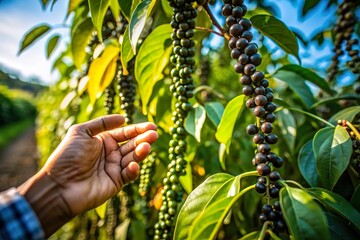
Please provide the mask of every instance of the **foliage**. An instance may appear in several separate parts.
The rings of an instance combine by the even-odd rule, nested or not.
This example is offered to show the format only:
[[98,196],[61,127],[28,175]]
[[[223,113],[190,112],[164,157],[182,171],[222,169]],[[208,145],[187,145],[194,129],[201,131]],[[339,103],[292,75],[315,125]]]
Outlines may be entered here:
[[[132,115],[133,122],[152,121],[158,125],[159,139],[154,145],[150,169],[142,167],[141,187],[147,191],[137,191],[138,183],[131,184],[126,195],[120,191],[121,204],[113,199],[108,202],[104,220],[91,211],[79,217],[55,234],[52,239],[71,237],[122,239],[188,239],[264,239],[269,237],[275,239],[327,239],[344,236],[355,239],[359,238],[360,119],[359,74],[359,53],[354,44],[359,37],[359,23],[350,19],[358,9],[360,4],[345,0],[336,11],[337,1],[328,0],[326,8],[329,14],[340,15],[339,20],[320,27],[315,37],[305,38],[278,19],[276,5],[269,6],[265,1],[257,0],[247,9],[240,0],[225,1],[231,8],[231,14],[246,13],[255,29],[254,34],[247,33],[249,39],[254,36],[252,47],[263,56],[256,69],[263,72],[272,89],[267,98],[273,100],[278,107],[274,113],[277,119],[272,126],[277,138],[266,158],[275,153],[283,159],[284,165],[272,162],[269,166],[281,175],[281,179],[267,174],[256,181],[263,170],[254,171],[254,165],[260,166],[254,156],[260,144],[255,144],[247,133],[249,125],[262,129],[260,117],[254,118],[253,111],[248,107],[250,98],[239,86],[237,72],[244,71],[237,62],[236,51],[231,51],[231,27],[218,25],[218,21],[230,23],[232,18],[225,20],[216,10],[223,7],[223,1],[186,1],[188,12],[183,15],[178,14],[184,1],[148,0],[119,1],[69,0],[68,18],[70,22],[68,47],[55,59],[53,66],[60,74],[58,82],[39,97],[38,140],[44,162],[71,125],[111,112]],[[335,71],[336,81],[324,77],[328,71],[314,66],[307,67],[301,64],[299,41],[305,48],[311,42],[323,43],[324,38],[327,42],[340,38],[346,47],[335,43],[335,54],[346,51],[352,59],[346,66],[346,60],[336,58],[336,65],[341,71]],[[47,56],[51,55],[60,40],[54,27],[41,23],[26,33],[19,52],[25,50],[39,38],[48,35]],[[306,17],[324,2],[305,0],[301,10],[301,17]],[[352,29],[344,31],[333,31],[332,26],[338,25],[346,11]],[[187,19],[186,24],[181,25],[184,16],[192,16],[189,9],[194,7],[198,13],[195,21]],[[211,46],[214,34],[221,35],[225,43]],[[136,91],[126,89],[129,79],[136,79]],[[351,78],[351,84],[343,86],[343,73]],[[42,1],[44,8],[57,4],[53,1]],[[281,54],[271,54],[274,44]],[[159,235],[160,230],[166,225],[171,227]],[[262,184],[266,192],[257,193]],[[123,95],[124,88],[131,94]],[[241,4],[241,10],[233,6]],[[134,107],[130,114],[129,106]]]

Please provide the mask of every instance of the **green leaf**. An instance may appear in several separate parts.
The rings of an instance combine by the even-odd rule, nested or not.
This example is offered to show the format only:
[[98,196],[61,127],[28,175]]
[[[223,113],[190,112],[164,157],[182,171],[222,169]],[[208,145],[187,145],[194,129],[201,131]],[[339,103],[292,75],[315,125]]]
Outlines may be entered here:
[[291,152],[295,149],[295,145],[296,135],[297,134],[296,129],[296,124],[295,119],[291,112],[287,109],[285,108],[281,111],[277,112],[277,116],[279,121],[278,123],[279,125],[280,131],[284,138],[287,145],[288,145],[289,149]]
[[283,22],[272,16],[268,15],[255,15],[250,19],[254,26],[259,32],[268,37],[281,47],[285,52],[293,55],[301,62],[299,55],[299,50],[298,43],[296,37],[292,31],[288,29],[288,28]]
[[85,61],[87,55],[85,50],[91,37],[93,30],[93,26],[90,18],[86,18],[80,23],[78,25],[74,30],[72,37],[71,46],[71,48],[74,64],[80,71],[82,66]]
[[327,189],[332,190],[336,183],[339,179],[341,175],[346,169],[350,161],[352,150],[352,142],[350,137],[346,130],[341,126],[336,126],[335,128],[329,127],[324,128],[318,131],[314,137],[313,142],[313,146],[317,169],[319,174],[318,182],[319,186],[321,186]]
[[299,239],[303,240],[310,239],[329,239],[330,237],[328,228],[326,218],[320,206],[313,200],[312,196],[302,189],[292,188],[286,185],[280,191],[280,202],[281,206],[282,214],[290,232],[292,239]]
[[223,105],[219,102],[207,102],[209,103],[205,103],[205,107],[206,113],[209,118],[213,124],[214,124],[217,128],[221,120],[222,114],[223,116],[224,109]]
[[310,89],[305,82],[305,81],[302,76],[294,72],[280,69],[274,73],[273,77],[277,79],[287,83],[291,90],[299,96],[301,100],[307,108],[309,108],[313,105],[314,101],[313,93],[312,93]]
[[116,70],[116,64],[118,56],[120,49],[113,45],[108,45],[103,52],[100,57],[93,60],[89,68],[88,77],[89,75],[88,87],[88,91],[91,104],[94,104],[97,98],[100,96],[107,86],[111,83],[115,76]]
[[47,45],[47,50],[46,54],[47,58],[49,58],[58,44],[59,38],[60,40],[60,35],[57,34],[57,35],[52,36],[48,42]]
[[49,2],[49,0],[41,0],[41,1],[43,8],[47,8],[46,7]]
[[19,50],[17,54],[19,55],[20,54],[28,47],[41,37],[51,29],[51,27],[47,24],[40,24],[42,25],[38,25],[29,30],[24,36],[21,42],[21,45]]
[[232,185],[235,178],[231,175],[223,173],[219,173],[213,175],[208,178],[201,184],[190,193],[181,209],[177,218],[174,234],[174,239],[187,239],[189,229],[193,222],[196,217],[203,212],[208,203],[214,196],[217,193],[218,196],[224,196],[226,197]]
[[155,6],[156,0],[144,0],[138,4],[132,14],[129,24],[129,36],[133,52],[134,52],[135,55],[137,51],[137,44],[142,31],[149,16],[153,7]]
[[225,218],[230,210],[237,200],[241,198],[245,193],[254,188],[255,184],[251,186],[246,188],[238,193],[234,196],[227,197],[219,199],[215,201],[204,210],[194,221],[189,231],[188,239],[215,239],[217,234],[221,227]]
[[298,160],[298,166],[301,173],[304,178],[310,186],[315,187],[313,186],[318,186],[318,174],[316,164],[316,162],[313,149],[313,145],[312,140],[310,140],[302,147],[299,153]]
[[354,207],[355,208],[359,211],[360,211],[360,185],[358,185],[355,190],[353,194],[350,202]]
[[341,216],[348,221],[352,223],[352,225],[358,230],[356,231],[360,231],[360,213],[345,199],[341,196],[335,193],[325,189],[319,188],[311,188],[306,191],[310,194],[329,209],[330,210],[335,213]]
[[115,19],[118,20],[120,17],[120,8],[119,1],[117,0],[110,0],[110,4],[109,5],[112,13]]
[[69,3],[67,12],[67,16],[78,7],[78,5],[84,0],[70,0]]
[[329,228],[331,237],[331,240],[344,240],[342,239],[351,240],[355,240],[359,239],[360,236],[353,230],[345,220],[340,217],[336,215],[334,215],[328,212],[325,213],[325,214],[327,218]]
[[332,97],[330,97],[324,98],[318,101],[311,106],[311,108],[314,108],[320,105],[324,104],[328,104],[332,102],[336,102],[340,100],[355,100],[360,101],[360,96],[357,94],[341,94],[343,95]]
[[162,72],[169,62],[169,58],[172,50],[170,36],[172,29],[168,24],[158,26],[155,30],[153,30],[150,34],[144,41],[139,49],[138,56],[136,57],[134,74],[135,72],[135,77],[139,85],[139,90],[140,96],[142,103],[142,110],[145,115],[147,112],[147,106],[151,96],[155,83],[163,78]]
[[220,122],[218,126],[217,131],[215,135],[216,139],[221,143],[225,144],[226,146],[227,152],[229,149],[234,128],[238,115],[240,115],[245,108],[245,95],[239,95],[231,100],[226,106]]
[[192,180],[193,176],[192,171],[192,167],[188,160],[187,162],[186,169],[185,168],[186,174],[184,175],[179,177],[179,180],[185,191],[189,194],[192,192],[193,188],[193,182]]
[[120,0],[119,3],[121,11],[127,20],[129,21],[131,12],[131,9],[132,1],[128,1]]
[[302,7],[302,13],[301,13],[303,17],[313,8],[317,6],[319,4],[320,0],[305,0],[304,3],[304,5]]
[[200,105],[197,105],[193,107],[188,114],[187,118],[185,120],[185,128],[189,134],[190,134],[195,137],[195,139],[199,142],[201,142],[201,131],[206,118],[205,108]]
[[346,120],[352,123],[355,118],[360,112],[360,106],[351,106],[353,107],[349,107],[342,110],[333,115],[330,119],[330,122],[336,123],[338,119],[339,120]]
[[335,91],[331,89],[328,83],[324,79],[314,72],[309,69],[301,67],[301,66],[293,64],[282,66],[279,70],[287,71],[295,73],[298,77],[303,79],[303,81],[307,81],[311,82],[326,92],[330,94],[334,94],[336,92]]
[[134,56],[134,54],[131,48],[131,45],[128,32],[129,32],[129,28],[127,27],[123,35],[123,41],[121,47],[121,62],[123,66],[124,70],[124,72],[127,72],[127,67],[128,63]]
[[105,15],[110,3],[110,0],[88,0],[91,16],[92,21],[95,28],[97,32],[99,40],[102,42],[102,28],[103,22]]
[[161,0],[161,4],[162,8],[164,11],[167,17],[171,17],[173,13],[173,12],[172,8],[171,8],[168,0]]

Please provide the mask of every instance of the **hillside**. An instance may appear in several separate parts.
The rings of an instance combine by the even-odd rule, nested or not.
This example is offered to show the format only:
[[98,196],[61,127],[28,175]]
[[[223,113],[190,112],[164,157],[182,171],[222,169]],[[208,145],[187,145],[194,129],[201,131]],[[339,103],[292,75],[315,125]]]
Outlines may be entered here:
[[8,73],[1,69],[0,70],[0,85],[4,85],[8,87],[10,89],[20,89],[31,93],[34,95],[35,95],[41,90],[45,88],[45,86],[39,84],[34,82],[26,82],[21,80],[16,74]]

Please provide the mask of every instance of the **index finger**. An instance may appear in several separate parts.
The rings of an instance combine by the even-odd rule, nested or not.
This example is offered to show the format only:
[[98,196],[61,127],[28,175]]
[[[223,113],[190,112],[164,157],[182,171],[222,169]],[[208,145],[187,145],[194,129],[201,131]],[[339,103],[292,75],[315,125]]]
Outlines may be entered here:
[[149,122],[145,122],[143,123],[135,124],[126,126],[121,128],[119,128],[109,131],[114,140],[118,142],[122,142],[127,141],[147,131],[152,130],[156,131],[157,127],[154,123]]
[[94,136],[102,132],[111,130],[121,126],[125,123],[125,119],[122,115],[116,114],[111,114],[113,115],[108,115],[100,117],[97,118],[81,124],[78,124],[78,128],[85,131],[87,133],[91,136]]

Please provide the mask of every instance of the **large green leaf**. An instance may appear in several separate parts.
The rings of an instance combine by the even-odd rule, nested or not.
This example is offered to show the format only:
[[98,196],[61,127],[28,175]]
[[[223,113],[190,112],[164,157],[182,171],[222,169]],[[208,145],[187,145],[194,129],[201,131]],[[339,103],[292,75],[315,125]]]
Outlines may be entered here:
[[107,10],[110,4],[110,0],[88,0],[91,16],[92,21],[95,28],[97,32],[99,40],[102,41],[102,27],[104,18]]
[[355,118],[360,112],[360,106],[351,106],[353,107],[349,107],[342,110],[333,115],[330,119],[330,122],[336,123],[338,119],[339,120],[346,120],[352,123]]
[[312,105],[312,108],[314,108],[320,105],[325,104],[331,104],[333,102],[338,102],[340,100],[355,100],[360,101],[360,98],[359,94],[342,94],[339,96],[323,98]]
[[224,109],[223,105],[219,102],[207,102],[209,103],[205,103],[205,107],[206,113],[209,118],[213,124],[217,127],[219,124],[221,120],[222,114],[223,116]]
[[360,211],[360,185],[358,185],[353,194],[350,202],[354,207],[355,208],[359,211]]
[[356,240],[360,238],[360,237],[349,225],[345,220],[340,217],[336,215],[330,214],[332,213],[327,212],[326,215],[330,232],[331,236],[331,240],[344,240],[342,239],[351,240]]
[[117,0],[110,0],[110,1],[109,5],[112,13],[115,19],[118,20],[120,17],[120,8],[119,1]]
[[132,1],[128,1],[120,0],[119,2],[120,8],[123,14],[128,21],[129,21],[131,12],[131,9]]
[[168,63],[172,48],[171,47],[170,35],[172,30],[168,23],[163,25],[159,26],[154,30],[150,34],[144,41],[141,46],[139,50],[138,55],[135,62],[135,77],[139,85],[140,97],[142,101],[142,110],[144,114],[147,112],[147,106],[153,90],[155,83],[163,78],[162,72]]
[[46,54],[47,58],[49,58],[58,44],[59,38],[60,40],[60,35],[56,34],[57,35],[52,36],[49,40],[47,44],[47,49]]
[[129,24],[129,36],[133,52],[136,54],[137,50],[137,44],[140,37],[141,33],[152,10],[157,0],[144,0],[137,5],[135,9],[132,13],[131,18]]
[[319,188],[311,188],[306,191],[310,194],[324,205],[330,210],[341,216],[348,221],[360,232],[360,213],[345,199],[341,196],[335,193],[325,189]]
[[218,141],[226,146],[227,152],[229,149],[230,145],[234,127],[238,116],[245,108],[245,95],[239,95],[231,100],[226,106],[220,122],[217,129],[215,136]]
[[305,81],[306,80],[313,83],[314,84],[326,92],[330,94],[334,94],[334,90],[333,90],[330,88],[328,83],[324,79],[314,72],[307,68],[304,68],[298,65],[293,64],[289,64],[282,67],[279,70],[287,71],[295,73],[297,75]]
[[206,117],[206,113],[204,107],[200,106],[202,105],[197,105],[192,108],[188,114],[188,115],[185,120],[185,128],[189,134],[190,133],[199,142],[201,142],[201,131],[205,121]]
[[29,30],[24,36],[21,42],[21,44],[20,48],[18,52],[18,56],[22,52],[28,47],[41,37],[51,29],[51,27],[47,24],[40,24],[42,25],[38,25]]
[[68,15],[78,7],[79,5],[83,0],[70,0],[69,3],[68,7],[67,14]]
[[246,188],[235,195],[219,199],[215,201],[204,210],[194,221],[189,231],[188,239],[195,239],[193,240],[202,239],[215,239],[222,225],[225,218],[231,209],[234,204],[246,193],[250,190],[254,188],[254,185]]
[[302,147],[299,153],[298,160],[298,166],[301,173],[304,178],[310,186],[315,187],[313,186],[318,186],[318,175],[314,153],[312,143],[313,145],[312,140],[310,140]]
[[127,72],[127,67],[128,63],[134,56],[134,54],[131,48],[131,45],[128,32],[129,30],[129,28],[127,27],[123,35],[123,39],[121,47],[121,60],[123,67],[124,71]]
[[285,108],[281,111],[277,112],[277,115],[279,122],[278,122],[281,134],[282,134],[286,144],[288,145],[289,149],[291,152],[295,149],[295,145],[296,135],[297,134],[296,129],[296,124],[295,119],[293,115],[288,109]]
[[86,52],[85,50],[91,37],[93,30],[93,25],[90,18],[86,18],[80,23],[78,25],[74,30],[73,32],[71,44],[71,48],[74,64],[78,69],[81,69],[82,65],[85,61],[86,57]]
[[172,7],[170,5],[168,0],[161,0],[161,5],[163,10],[167,17],[171,17],[173,13]]
[[350,137],[346,130],[341,126],[336,126],[335,128],[331,127],[327,127],[322,129],[318,131],[314,137],[313,142],[313,146],[317,169],[319,174],[318,182],[319,186],[321,186],[327,189],[331,190],[339,179],[341,175],[346,169],[349,163],[352,151],[352,142]]
[[283,216],[285,220],[291,235],[293,239],[299,239],[304,240],[309,239],[329,239],[330,237],[326,218],[320,206],[313,200],[312,196],[302,189],[292,188],[285,186],[280,191],[280,202]]
[[277,44],[287,53],[294,55],[300,62],[299,51],[298,43],[296,37],[291,30],[289,30],[287,26],[281,21],[274,17],[269,15],[256,15],[250,18],[252,22],[254,27],[260,32],[264,35],[269,37],[271,39]]
[[280,69],[274,73],[273,77],[279,80],[283,81],[288,84],[288,85],[292,90],[292,91],[298,95],[307,108],[309,108],[313,105],[314,101],[313,93],[311,91],[309,87],[305,82],[305,79],[300,75],[295,72],[291,71],[283,70]]
[[226,197],[233,183],[235,178],[231,175],[223,173],[219,173],[211,176],[190,193],[181,209],[177,218],[174,234],[174,239],[187,239],[189,229],[193,222],[195,218],[203,212],[209,201],[211,201],[215,194],[218,196]]

